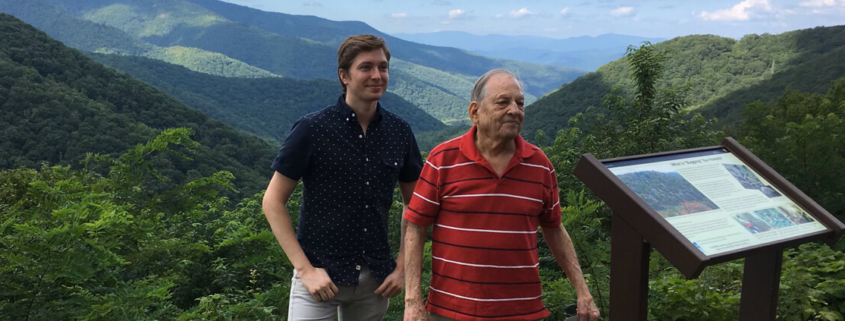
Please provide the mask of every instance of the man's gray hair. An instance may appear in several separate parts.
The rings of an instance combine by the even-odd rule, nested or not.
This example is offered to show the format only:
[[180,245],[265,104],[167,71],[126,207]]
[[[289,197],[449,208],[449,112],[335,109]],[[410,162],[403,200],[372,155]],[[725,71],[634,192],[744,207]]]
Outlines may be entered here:
[[519,83],[520,89],[522,91],[523,85],[519,78],[509,71],[504,69],[494,69],[487,72],[478,78],[475,83],[471,93],[471,101],[480,102],[486,95],[486,85],[488,81],[492,76],[500,74],[506,74],[510,76]]

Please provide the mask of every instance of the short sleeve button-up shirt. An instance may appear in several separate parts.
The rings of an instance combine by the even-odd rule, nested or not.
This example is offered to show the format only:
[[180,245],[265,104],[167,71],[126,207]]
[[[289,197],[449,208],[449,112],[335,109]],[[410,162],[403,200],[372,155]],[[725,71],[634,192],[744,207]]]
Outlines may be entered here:
[[271,167],[288,178],[303,181],[304,187],[297,238],[312,266],[325,268],[335,284],[357,285],[361,264],[367,263],[375,278],[381,281],[393,271],[396,265],[388,241],[388,218],[396,182],[412,182],[417,180],[422,167],[422,161],[418,146],[408,123],[379,105],[364,134],[355,113],[345,102],[345,97],[341,96],[336,105],[305,116],[296,122]]

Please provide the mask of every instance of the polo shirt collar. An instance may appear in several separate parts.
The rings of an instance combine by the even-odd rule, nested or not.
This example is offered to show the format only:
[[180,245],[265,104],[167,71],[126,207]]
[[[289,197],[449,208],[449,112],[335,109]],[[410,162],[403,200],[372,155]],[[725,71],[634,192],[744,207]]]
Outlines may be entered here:
[[[341,117],[346,118],[352,119],[356,117],[356,115],[349,105],[345,101],[345,94],[342,94],[339,98],[337,103],[334,109],[339,113]],[[370,122],[370,124],[374,124],[378,122],[382,119],[382,108],[379,101],[377,103],[376,112],[373,118]]]
[[[462,136],[461,141],[460,149],[466,157],[478,163],[479,162],[488,163],[479,152],[474,142],[477,134],[477,128],[474,124],[467,133]],[[520,135],[517,135],[515,139],[515,145],[516,149],[513,158],[517,158],[518,157],[523,159],[531,157],[535,152],[530,145],[526,143]]]

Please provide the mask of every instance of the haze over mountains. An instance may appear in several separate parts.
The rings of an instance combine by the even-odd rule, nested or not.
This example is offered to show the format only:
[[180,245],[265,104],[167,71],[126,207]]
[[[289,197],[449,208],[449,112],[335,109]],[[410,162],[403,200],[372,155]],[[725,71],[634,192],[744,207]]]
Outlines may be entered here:
[[432,33],[406,34],[394,34],[398,38],[430,45],[453,47],[471,51],[485,56],[580,69],[588,71],[592,71],[605,64],[622,57],[628,45],[638,45],[645,41],[656,43],[666,39],[612,34],[605,34],[597,36],[583,36],[558,39],[532,36],[486,35],[478,35],[457,31],[441,31]]

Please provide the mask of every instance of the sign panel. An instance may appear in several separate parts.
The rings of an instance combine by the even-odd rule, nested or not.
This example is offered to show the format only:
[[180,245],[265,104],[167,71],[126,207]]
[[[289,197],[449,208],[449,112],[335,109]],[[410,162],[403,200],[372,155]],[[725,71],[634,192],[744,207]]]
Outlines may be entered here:
[[604,162],[605,167],[641,198],[682,235],[704,254],[710,256],[743,249],[827,230],[824,225],[767,181],[741,160],[724,148],[710,150],[609,162]]

